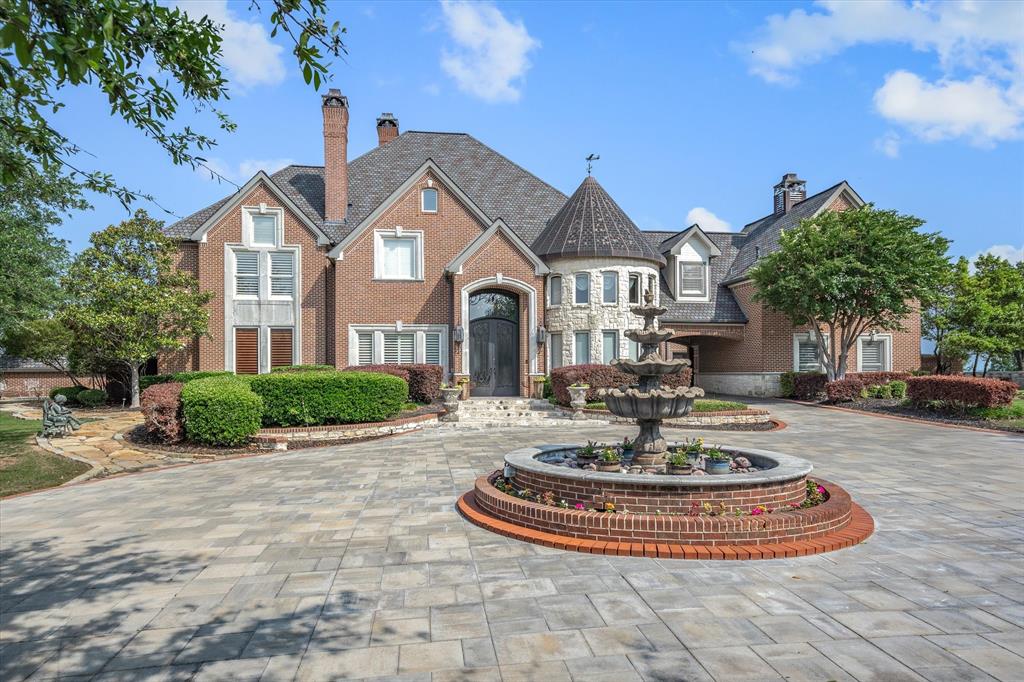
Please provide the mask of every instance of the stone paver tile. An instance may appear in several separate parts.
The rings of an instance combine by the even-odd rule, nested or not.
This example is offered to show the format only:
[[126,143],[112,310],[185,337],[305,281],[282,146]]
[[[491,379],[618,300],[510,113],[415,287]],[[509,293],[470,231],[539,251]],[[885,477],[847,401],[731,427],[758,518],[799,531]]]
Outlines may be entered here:
[[193,678],[194,682],[234,682],[257,681],[261,679],[270,658],[243,658],[231,660],[220,660],[202,664]]
[[48,660],[58,655],[59,641],[54,640],[49,642],[37,641],[6,643],[0,650],[0,679],[9,680],[20,680],[28,677]]
[[635,680],[640,682],[641,678],[627,657],[623,655],[600,655],[592,657],[566,660],[565,663],[574,681],[584,681],[595,680],[613,682],[618,680],[629,681]]
[[954,667],[962,663],[961,659],[925,638],[916,636],[906,637],[870,638],[871,642],[893,657],[914,670],[927,667]]
[[557,591],[552,581],[548,578],[531,578],[522,580],[500,580],[488,581],[481,586],[484,600],[499,600],[530,597],[540,597],[557,594]]
[[495,649],[499,664],[503,667],[507,665],[582,657],[591,655],[591,651],[581,633],[577,631],[560,631],[554,632],[524,633],[495,638]]
[[346,650],[328,653],[318,652],[309,652],[304,655],[297,671],[295,679],[300,681],[317,682],[327,679],[337,679],[373,677],[396,674],[398,670],[399,648],[395,647],[383,647]]
[[431,682],[502,682],[500,669],[497,666],[485,668],[470,668],[436,671],[431,674]]
[[546,632],[550,630],[547,625],[547,622],[542,618],[533,619],[511,620],[495,622],[489,624],[489,629],[492,637],[496,639],[506,635],[526,633]]
[[538,600],[531,598],[519,598],[521,599],[489,600],[483,602],[487,618],[491,623],[509,620],[519,620],[531,618],[543,618],[543,611]]
[[803,617],[794,615],[777,616],[765,615],[750,618],[750,622],[759,628],[776,642],[781,643],[793,643],[831,640],[832,638]]
[[830,642],[816,642],[811,645],[844,670],[861,682],[921,682],[923,678],[903,664],[865,640],[838,640]]
[[581,631],[593,651],[611,655],[645,651],[653,651],[654,647],[637,626],[610,626],[606,627],[582,629]]
[[544,618],[550,630],[576,629],[601,626],[606,624],[587,596],[583,594],[572,594],[543,597],[537,600]]
[[598,593],[589,595],[592,603],[606,623],[620,625],[647,623],[658,620],[657,616],[635,592],[615,592],[613,593]]
[[408,589],[404,591],[404,606],[409,608],[425,607],[458,604],[459,598],[454,587],[450,586],[442,586],[440,587],[429,587]]
[[201,637],[193,637],[175,659],[175,663],[195,663],[236,658],[240,655],[246,645],[252,637],[252,633],[236,633],[221,635],[213,635]]
[[682,680],[689,682],[713,682],[712,678],[705,669],[692,654],[686,651],[668,651],[664,652],[629,654],[628,658],[645,682],[678,682]]
[[483,604],[468,604],[466,605],[440,606],[430,608],[429,629],[431,641],[484,637],[490,634]]
[[820,682],[827,680],[834,682],[856,682],[856,680],[834,662],[806,643],[786,643],[788,644],[756,645],[751,648],[775,670],[789,682]]
[[294,679],[302,658],[301,654],[274,656],[269,658],[260,679],[263,682],[286,682]]
[[378,618],[374,619],[369,646],[395,645],[431,641],[431,626],[429,618],[391,619]]
[[405,644],[400,646],[399,673],[427,672],[452,668],[463,668],[464,662],[461,641],[444,641],[427,643]]
[[463,657],[465,667],[470,668],[485,667],[489,668],[497,666],[497,659],[492,640],[490,636],[462,639]]
[[833,614],[834,618],[863,637],[883,637],[909,635],[920,635],[939,634],[941,631],[908,613],[900,611],[864,611]]
[[762,681],[782,682],[782,676],[751,649],[744,646],[731,646],[733,647],[704,648],[693,651],[693,655],[717,682],[747,682]]
[[318,594],[327,594],[334,578],[334,573],[330,571],[319,571],[321,572],[294,573],[289,575],[278,593],[281,597],[296,596],[304,596]]
[[932,609],[912,611],[912,615],[948,634],[964,634],[993,632],[1009,627],[1006,622],[980,609],[972,608],[958,608],[956,609]]
[[573,682],[570,673],[563,661],[534,661],[527,663],[500,666],[501,682],[537,682],[541,680],[545,682]]
[[384,566],[381,582],[381,589],[388,590],[396,590],[427,586],[430,582],[429,568],[425,563],[409,566]]
[[200,664],[183,664],[179,665],[105,671],[92,678],[96,682],[183,682],[192,680]]
[[977,668],[1001,680],[1016,680],[1024,678],[1024,657],[999,647],[988,648],[955,649],[951,650],[958,656]]
[[694,616],[687,614],[669,614],[664,619],[666,624],[685,646],[691,649],[707,647],[717,647],[723,643],[752,645],[757,644],[772,644],[772,640],[763,632],[746,619],[732,618],[718,618],[700,615]]

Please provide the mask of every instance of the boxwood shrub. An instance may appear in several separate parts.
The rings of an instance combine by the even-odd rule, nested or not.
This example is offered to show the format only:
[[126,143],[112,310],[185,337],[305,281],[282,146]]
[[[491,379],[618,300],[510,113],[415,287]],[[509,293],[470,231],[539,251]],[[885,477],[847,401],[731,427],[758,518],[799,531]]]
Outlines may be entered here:
[[54,399],[58,395],[64,395],[67,400],[67,403],[73,405],[78,403],[77,396],[86,389],[82,386],[70,386],[68,387],[60,387],[52,389],[49,393],[49,398]]
[[185,424],[185,431],[189,440],[203,444],[232,446],[243,445],[259,430],[263,411],[263,400],[249,388],[249,382],[232,376],[214,376],[190,381],[184,385],[181,392],[182,411]]
[[327,371],[334,371],[335,367],[331,365],[307,364],[301,365],[292,365],[275,367],[271,369],[271,373],[284,372],[304,372]]
[[[613,388],[637,383],[638,377],[627,374],[609,365],[603,364],[581,364],[557,368],[551,371],[551,382],[553,394],[557,402],[562,405],[569,405],[570,398],[567,386],[574,384],[587,384],[590,388],[586,398],[587,402],[595,402],[600,400],[596,391],[601,388]],[[676,388],[689,385],[692,372],[689,367],[677,374],[662,376],[662,386]]]
[[1010,405],[1016,396],[1018,388],[1015,383],[998,379],[963,376],[934,375],[907,378],[907,394],[912,403],[921,406],[933,405],[946,409],[960,410],[972,407],[996,407]]
[[173,374],[171,380],[182,383],[188,383],[195,380],[213,377],[234,376],[234,373],[229,371],[186,371]]
[[88,407],[96,407],[105,404],[108,399],[108,395],[106,391],[99,389],[88,389],[79,392],[77,395],[77,401],[82,405]]
[[385,421],[398,414],[408,399],[408,384],[400,378],[381,373],[349,371],[322,372],[274,373],[249,377],[250,388],[263,400],[263,425],[268,426],[282,426],[357,423]]
[[144,391],[151,386],[174,381],[173,374],[158,374],[156,375],[145,375],[139,377],[139,383],[140,391]]

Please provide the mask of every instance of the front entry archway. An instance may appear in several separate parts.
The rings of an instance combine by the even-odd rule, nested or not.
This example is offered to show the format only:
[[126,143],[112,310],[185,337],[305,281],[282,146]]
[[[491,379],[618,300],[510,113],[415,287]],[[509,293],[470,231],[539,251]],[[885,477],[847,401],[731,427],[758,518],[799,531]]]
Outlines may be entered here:
[[475,396],[517,396],[520,390],[519,308],[518,296],[505,291],[493,290],[483,290],[471,294],[469,298],[469,329],[471,394]]

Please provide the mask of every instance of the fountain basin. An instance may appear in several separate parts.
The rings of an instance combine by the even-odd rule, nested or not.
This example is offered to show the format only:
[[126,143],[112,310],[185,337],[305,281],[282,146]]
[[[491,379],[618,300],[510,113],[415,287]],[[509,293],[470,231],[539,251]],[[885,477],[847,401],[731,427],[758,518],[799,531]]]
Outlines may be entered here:
[[609,411],[618,416],[643,420],[667,419],[685,416],[691,411],[694,399],[704,395],[704,391],[697,387],[681,387],[672,389],[661,389],[645,392],[632,388],[623,391],[619,389],[599,389],[598,395],[604,402]]
[[625,336],[632,341],[642,344],[656,345],[669,340],[674,336],[674,332],[670,330],[651,330],[646,329],[642,330],[630,330],[625,332]]
[[663,376],[677,373],[690,366],[690,361],[684,359],[667,361],[656,358],[650,358],[643,360],[637,360],[617,359],[612,361],[611,365],[624,372],[638,376]]

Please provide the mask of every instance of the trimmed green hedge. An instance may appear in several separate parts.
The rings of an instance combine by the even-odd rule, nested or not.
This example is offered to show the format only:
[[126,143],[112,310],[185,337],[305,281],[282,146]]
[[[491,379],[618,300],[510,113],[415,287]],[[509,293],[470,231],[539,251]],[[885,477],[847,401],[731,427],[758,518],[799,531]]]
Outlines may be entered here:
[[182,410],[188,439],[195,442],[213,445],[237,446],[245,443],[259,431],[263,409],[263,400],[250,389],[248,382],[233,376],[213,376],[192,380],[185,384],[181,393]]
[[187,383],[198,379],[221,376],[233,376],[234,374],[228,371],[186,371],[170,374],[164,374],[141,376],[139,378],[140,392],[153,385],[171,382]]
[[285,426],[376,422],[388,420],[398,414],[408,399],[408,384],[400,378],[381,373],[324,371],[320,372],[275,373],[250,376],[249,383],[253,392],[261,397],[264,405],[263,422],[265,426]]
[[77,401],[84,406],[89,407],[96,407],[105,404],[108,399],[108,395],[106,391],[98,389],[89,389],[78,392]]
[[78,395],[86,389],[82,386],[70,386],[68,387],[60,387],[52,389],[49,393],[49,397],[53,399],[58,395],[64,395],[67,400],[67,403],[73,405],[78,403]]
[[281,373],[310,372],[333,371],[337,368],[331,365],[305,364],[303,365],[293,365],[276,367],[271,369],[271,373]]

